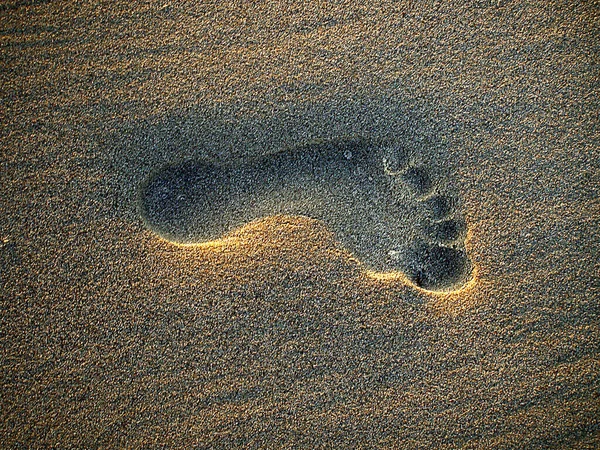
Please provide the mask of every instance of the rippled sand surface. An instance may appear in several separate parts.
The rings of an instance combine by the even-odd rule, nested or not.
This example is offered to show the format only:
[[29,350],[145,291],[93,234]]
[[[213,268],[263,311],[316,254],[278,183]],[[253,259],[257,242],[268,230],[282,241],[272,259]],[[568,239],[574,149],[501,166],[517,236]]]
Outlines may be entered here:
[[[598,209],[598,10],[590,3],[485,1],[441,3],[391,1],[330,3],[286,2],[90,2],[9,0],[0,5],[0,256],[1,356],[0,434],[5,448],[595,448],[599,446]],[[411,165],[426,169],[437,193],[451,197],[466,226],[461,242],[472,266],[472,280],[446,293],[420,289],[406,277],[374,273],[327,222],[302,214],[261,217],[204,245],[177,245],[158,236],[140,211],[140,191],[151,176],[166,167],[204,160],[222,165],[263,159],[304,146],[343,139],[403,143],[412,150]],[[348,235],[355,217],[357,230],[377,237],[390,228],[369,211],[336,206],[332,212]],[[394,233],[411,243],[421,209],[402,208]],[[370,239],[356,247],[368,254]],[[292,211],[303,213],[301,201]]]

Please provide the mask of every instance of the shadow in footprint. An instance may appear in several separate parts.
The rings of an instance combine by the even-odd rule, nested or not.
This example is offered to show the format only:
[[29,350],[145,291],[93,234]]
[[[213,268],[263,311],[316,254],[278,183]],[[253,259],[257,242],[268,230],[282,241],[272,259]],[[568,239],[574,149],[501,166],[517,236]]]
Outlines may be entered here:
[[[425,167],[413,165],[404,145],[354,138],[316,142],[259,158],[227,164],[191,161],[164,167],[151,174],[140,189],[139,205],[142,216],[147,226],[165,239],[179,243],[198,243],[216,240],[237,228],[262,217],[280,214],[305,216],[323,221],[335,234],[338,240],[370,270],[383,273],[401,272],[419,287],[433,291],[455,289],[471,277],[471,263],[462,245],[445,246],[454,230],[438,223],[428,225],[432,239],[427,243],[415,243],[420,216],[444,217],[445,210],[450,211],[450,202],[443,195],[429,196],[436,186],[432,172]],[[407,195],[397,195],[403,188]]]

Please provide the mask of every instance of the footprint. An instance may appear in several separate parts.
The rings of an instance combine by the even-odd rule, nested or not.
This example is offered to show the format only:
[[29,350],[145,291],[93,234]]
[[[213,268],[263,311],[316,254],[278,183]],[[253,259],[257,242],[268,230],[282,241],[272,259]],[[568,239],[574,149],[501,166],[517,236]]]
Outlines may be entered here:
[[453,218],[434,222],[427,221],[422,225],[421,230],[423,237],[429,241],[441,243],[451,243],[465,238],[467,229],[465,221],[462,219]]
[[442,195],[435,195],[423,201],[423,207],[430,219],[437,220],[441,220],[448,216],[453,212],[454,208],[455,201],[449,197]]
[[416,242],[412,247],[406,250],[402,256],[402,264],[403,270],[407,277],[416,285],[427,290],[438,291],[442,291],[458,287],[466,282],[472,270],[470,262],[464,250],[460,250],[450,247],[434,244],[422,242]]
[[424,196],[431,192],[433,186],[431,178],[428,171],[421,167],[410,167],[400,175],[402,180],[413,195],[420,197]]
[[139,206],[145,224],[164,239],[179,243],[199,243],[219,239],[229,232],[259,218],[280,214],[305,216],[321,220],[335,233],[338,240],[370,270],[377,272],[402,272],[417,286],[433,291],[455,289],[471,277],[471,263],[460,240],[464,232],[459,218],[443,220],[451,214],[457,214],[454,202],[440,194],[431,195],[436,187],[435,179],[427,168],[414,164],[413,156],[406,145],[371,142],[365,139],[341,139],[335,141],[319,142],[248,161],[230,164],[190,161],[164,167],[150,175],[140,189]]

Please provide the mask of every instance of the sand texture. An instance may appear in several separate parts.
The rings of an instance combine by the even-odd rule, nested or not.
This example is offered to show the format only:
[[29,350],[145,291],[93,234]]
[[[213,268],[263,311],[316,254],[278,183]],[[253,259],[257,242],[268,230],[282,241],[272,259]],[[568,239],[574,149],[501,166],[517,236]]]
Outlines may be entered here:
[[599,202],[600,129],[598,124],[600,11],[596,2],[479,0],[463,2],[83,1],[6,0],[0,4],[0,383],[0,448],[177,448],[592,449],[600,447]]

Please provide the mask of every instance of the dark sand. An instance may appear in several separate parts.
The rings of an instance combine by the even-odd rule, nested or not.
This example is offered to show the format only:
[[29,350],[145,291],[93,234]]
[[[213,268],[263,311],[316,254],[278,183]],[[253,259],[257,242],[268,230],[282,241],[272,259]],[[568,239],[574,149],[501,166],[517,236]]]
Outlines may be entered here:
[[[1,143],[0,174],[1,350],[0,443],[5,448],[592,448],[600,447],[600,405],[598,217],[599,131],[598,78],[599,10],[592,2],[538,2],[480,1],[448,3],[357,2],[307,8],[303,2],[213,3],[152,1],[132,7],[129,2],[63,2],[10,0],[0,4]],[[409,141],[442,190],[456,197],[467,225],[466,250],[474,265],[474,280],[458,291],[438,294],[418,289],[398,277],[374,276],[318,221],[296,216],[270,217],[233,232],[228,238],[201,246],[178,246],[162,240],[144,225],[138,206],[139,188],[153,171],[188,160],[226,161],[262,157],[314,141],[349,137]]]

